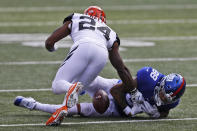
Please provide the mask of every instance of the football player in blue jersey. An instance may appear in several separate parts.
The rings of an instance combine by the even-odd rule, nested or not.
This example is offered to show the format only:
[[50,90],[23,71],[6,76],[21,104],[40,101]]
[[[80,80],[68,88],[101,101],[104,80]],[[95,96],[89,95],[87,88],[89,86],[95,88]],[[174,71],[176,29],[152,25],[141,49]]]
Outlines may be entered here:
[[[132,101],[132,96],[128,94],[124,87],[123,89],[122,87],[122,83],[118,84],[111,89],[111,93],[115,100],[118,105],[127,116],[131,116],[136,114],[132,112],[132,105],[138,104],[136,105],[141,105],[141,109],[148,114],[153,117],[167,117],[169,113],[169,110],[176,107],[179,103],[180,102],[180,98],[183,94],[185,90],[186,85],[186,81],[185,80],[180,74],[172,73],[168,75],[165,75],[159,72],[155,69],[151,67],[144,67],[138,71],[137,74],[136,78],[134,79],[135,83],[135,85],[140,92],[142,93],[143,97],[141,103],[137,103]],[[127,94],[126,96],[125,98],[125,94]]]
[[[101,89],[105,91],[108,95],[110,103],[109,106],[104,113],[101,114],[95,111],[100,109],[94,109],[93,103],[81,103],[74,106],[68,109],[68,115],[75,115],[79,114],[83,116],[91,117],[108,116],[114,116],[118,117],[123,116],[135,116],[135,115],[143,112],[147,114],[153,118],[160,118],[168,116],[170,110],[176,107],[180,103],[180,98],[183,94],[185,90],[186,85],[186,81],[181,75],[174,73],[167,75],[162,74],[155,69],[151,67],[144,67],[137,71],[136,79],[134,78],[136,88],[142,93],[142,98],[139,99],[142,101],[135,101],[130,92],[128,92],[120,80],[116,79],[109,79],[103,78],[99,76],[89,85],[90,89],[95,89],[93,90],[87,90],[86,92],[89,96],[93,98],[94,94]],[[38,110],[50,113],[54,113],[61,105],[42,104],[42,103],[36,101],[32,98],[27,98],[19,96],[15,98],[14,105],[27,108],[31,110]]]

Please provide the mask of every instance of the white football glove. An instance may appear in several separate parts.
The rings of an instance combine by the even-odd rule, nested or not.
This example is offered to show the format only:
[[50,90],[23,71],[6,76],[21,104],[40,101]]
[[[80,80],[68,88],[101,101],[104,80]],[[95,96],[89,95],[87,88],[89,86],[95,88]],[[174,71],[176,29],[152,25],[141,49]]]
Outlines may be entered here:
[[142,105],[141,103],[141,109],[147,114],[151,117],[154,118],[159,118],[160,116],[160,114],[156,106],[154,105],[152,106],[149,102],[145,101],[144,101]]
[[143,103],[144,99],[141,92],[140,93],[137,89],[133,89],[135,90],[131,91],[131,99],[134,104],[136,103],[140,104]]
[[133,117],[137,114],[144,112],[143,111],[141,108],[141,104],[139,104],[135,103],[135,105],[134,103],[132,108],[128,106],[122,111],[128,116]]

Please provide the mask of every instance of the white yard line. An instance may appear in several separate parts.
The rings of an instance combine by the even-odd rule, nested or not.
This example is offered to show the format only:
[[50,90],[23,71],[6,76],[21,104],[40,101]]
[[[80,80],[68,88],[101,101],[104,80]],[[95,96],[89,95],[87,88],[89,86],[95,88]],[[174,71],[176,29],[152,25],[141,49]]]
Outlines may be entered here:
[[145,41],[143,40],[157,41],[165,41],[168,40],[166,41],[180,40],[197,40],[197,36],[160,36],[156,37],[158,36],[154,37],[155,36],[151,37],[131,37],[128,39],[135,40],[140,40]]
[[[108,20],[108,24],[122,24],[120,25],[127,24],[125,25],[132,24],[188,24],[197,23],[197,19],[160,19],[156,20],[112,20],[114,21]],[[0,22],[0,27],[22,27],[43,26],[57,26],[62,24],[61,22],[55,21],[49,21],[41,22],[37,21],[35,22]]]
[[48,22],[0,22],[0,27],[25,27],[40,26],[55,26],[63,24],[57,21],[56,22],[54,21],[50,21]]
[[139,58],[134,59],[136,58],[132,59],[123,59],[124,62],[128,62],[132,63],[137,62],[162,62],[177,61],[197,61],[197,57],[191,57],[187,58],[141,58],[137,59]]
[[187,84],[187,87],[197,87],[197,84]]
[[52,91],[52,89],[50,88],[46,89],[16,89],[4,90],[0,90],[0,93],[5,92],[34,92],[47,91]]
[[[44,88],[42,89],[13,89],[5,90],[7,89],[3,90],[0,90],[0,93],[7,92],[34,92],[47,91],[52,91],[52,89],[50,88]],[[187,87],[197,87],[197,84],[187,84]]]
[[0,62],[0,65],[41,65],[46,64],[48,65],[53,64],[51,65],[56,64],[60,64],[63,62],[61,61],[27,61],[23,62]]
[[[50,34],[35,33],[33,34],[0,34],[0,42],[17,42],[32,41],[45,41]],[[69,37],[65,38],[68,39],[68,38]]]
[[[74,122],[62,123],[62,125],[84,125],[99,124],[109,124],[124,123],[132,123],[147,122],[162,122],[177,121],[196,121],[197,119],[197,118],[181,118],[179,119],[158,119],[152,120],[154,119],[148,120],[128,120],[112,121],[98,121],[82,122]],[[45,126],[45,124],[43,123],[39,123],[35,124],[32,123],[28,124],[1,124],[0,127],[17,127],[32,126]]]
[[[0,44],[2,44],[4,42],[8,43],[19,42],[27,42],[36,41],[40,41],[44,42],[50,34],[35,33],[33,34],[0,34]],[[197,40],[197,36],[151,36],[149,37],[133,37],[125,38],[121,38],[121,40],[132,41],[140,41],[138,40],[145,41],[147,40],[152,41],[158,41],[159,39],[159,41],[163,40],[161,41],[170,40]],[[62,40],[64,41],[71,41],[70,37],[67,37]],[[123,41],[121,45],[125,43]]]
[[[171,62],[176,61],[197,61],[197,57],[189,57],[187,58],[139,58],[127,59],[123,59],[124,62],[132,63],[141,62],[166,62],[173,61]],[[41,65],[45,64],[43,65],[48,64],[46,65],[51,64],[60,64],[63,62],[61,61],[27,61],[23,62],[0,62],[0,65]]]
[[[170,10],[187,9],[197,9],[197,4],[191,4],[183,5],[185,4],[180,5],[176,4],[177,5],[170,4],[167,4],[163,5],[117,5],[103,6],[101,7],[105,10]],[[39,12],[58,11],[69,11],[84,10],[88,7],[86,6],[53,6],[51,7],[0,7],[0,12]]]
[[125,24],[184,24],[189,23],[187,24],[197,23],[197,19],[159,19],[155,20],[118,20],[108,21],[108,24],[122,24],[120,25]]

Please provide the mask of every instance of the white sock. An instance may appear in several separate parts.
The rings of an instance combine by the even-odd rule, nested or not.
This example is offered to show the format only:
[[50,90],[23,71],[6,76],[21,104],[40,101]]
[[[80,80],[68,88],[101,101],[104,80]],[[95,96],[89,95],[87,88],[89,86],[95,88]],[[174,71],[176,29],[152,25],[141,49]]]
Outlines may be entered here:
[[68,114],[69,116],[78,115],[80,114],[80,104],[78,104],[70,108],[68,108]]
[[78,115],[85,116],[89,117],[100,116],[99,113],[98,113],[95,111],[93,106],[92,103],[82,103],[78,104],[74,106],[73,107],[68,109],[68,114],[69,116]]
[[94,108],[92,103],[80,103],[81,110],[80,115],[88,117],[93,117],[102,116],[100,114],[96,112]]
[[34,109],[37,110],[49,113],[51,113],[51,114],[55,112],[57,109],[62,107],[62,105],[56,105],[48,104],[44,104],[37,102],[36,101],[36,105]]

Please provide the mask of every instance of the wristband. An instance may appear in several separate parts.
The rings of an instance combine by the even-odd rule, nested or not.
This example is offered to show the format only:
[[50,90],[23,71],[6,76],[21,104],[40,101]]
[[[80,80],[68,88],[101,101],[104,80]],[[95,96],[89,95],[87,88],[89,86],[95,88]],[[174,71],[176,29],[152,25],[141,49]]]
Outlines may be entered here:
[[57,50],[58,48],[57,44],[56,46],[55,44],[52,48],[48,49],[49,52],[53,52]]

